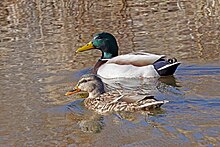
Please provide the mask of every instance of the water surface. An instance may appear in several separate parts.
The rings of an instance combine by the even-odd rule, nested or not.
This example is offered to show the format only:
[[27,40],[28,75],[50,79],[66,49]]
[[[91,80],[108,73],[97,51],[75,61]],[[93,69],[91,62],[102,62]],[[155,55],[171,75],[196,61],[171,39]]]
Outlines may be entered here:
[[[53,0],[44,2],[39,0],[23,0],[13,1],[0,1],[0,92],[1,96],[0,111],[0,146],[131,146],[220,146],[220,81],[220,57],[219,53],[220,27],[220,2],[216,0],[164,1],[127,0],[115,1],[89,1]],[[99,51],[84,52],[76,55],[73,51],[90,41],[93,34],[102,31],[108,31],[116,36],[120,49],[120,55],[134,51],[143,51],[175,57],[182,63],[174,77],[155,79],[121,81],[111,81],[111,85],[129,90],[138,90],[154,94],[156,98],[161,100],[165,99],[171,101],[162,107],[162,109],[149,116],[141,113],[120,113],[101,116],[84,108],[79,95],[68,97],[64,97],[65,92],[69,90],[76,83],[80,76],[93,66],[100,55]]]

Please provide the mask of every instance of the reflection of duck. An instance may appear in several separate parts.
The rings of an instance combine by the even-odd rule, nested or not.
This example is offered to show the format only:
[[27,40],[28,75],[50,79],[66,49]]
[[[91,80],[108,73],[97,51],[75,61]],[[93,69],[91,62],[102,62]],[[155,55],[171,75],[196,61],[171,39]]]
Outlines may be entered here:
[[182,87],[179,85],[178,84],[175,77],[173,76],[168,76],[166,77],[160,77],[158,80],[163,83],[167,85],[169,85],[173,87]]
[[155,108],[159,108],[162,105],[169,101],[158,101],[151,96],[148,96],[135,93],[134,92],[129,94],[122,94],[118,91],[114,91],[106,93],[104,89],[104,85],[101,79],[95,75],[88,74],[90,75],[84,75],[79,81],[76,87],[71,91],[66,93],[65,95],[70,95],[81,91],[85,91],[89,93],[89,96],[84,101],[85,106],[90,109],[94,110],[100,113],[105,113],[111,111],[126,111],[145,110],[150,110]]
[[[105,124],[104,125],[104,120],[103,116],[100,115],[96,113],[94,113],[83,108],[85,107],[81,106],[81,102],[77,100],[71,103],[66,106],[67,109],[66,113],[66,117],[67,119],[75,122],[76,120],[79,127],[81,130],[82,131],[88,133],[99,133],[103,128]],[[80,100],[82,100],[81,98]]]
[[116,89],[120,89],[124,91],[138,91],[138,93],[154,95],[158,95],[157,94],[162,92],[163,93],[165,92],[166,93],[178,94],[182,93],[179,89],[179,87],[181,87],[174,76],[165,76],[167,77],[153,78],[116,78],[114,79],[102,78],[102,80],[105,84],[105,87],[109,90]]
[[84,120],[82,120],[78,122],[79,126],[83,132],[90,133],[97,133],[101,132],[101,131],[103,128],[105,124],[104,125],[103,117],[99,115],[91,115],[93,116],[89,116],[88,119]]
[[102,77],[106,78],[127,77],[125,78],[138,77],[154,77],[171,75],[173,74],[180,63],[175,60],[177,59],[170,59],[166,60],[164,55],[158,55],[147,53],[134,53],[123,55],[118,56],[118,47],[117,42],[114,36],[111,34],[104,32],[95,35],[91,42],[90,42],[84,46],[78,49],[76,52],[80,52],[92,49],[98,49],[102,52],[102,56],[96,64],[94,68],[94,73],[96,73]]

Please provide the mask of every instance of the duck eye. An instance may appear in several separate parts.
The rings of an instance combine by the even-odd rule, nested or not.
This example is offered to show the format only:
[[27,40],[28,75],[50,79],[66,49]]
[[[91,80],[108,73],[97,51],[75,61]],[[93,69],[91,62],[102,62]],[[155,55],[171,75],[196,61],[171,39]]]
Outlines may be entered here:
[[90,79],[83,79],[85,80],[81,81],[81,83],[85,83],[91,81]]
[[84,80],[79,81],[78,85],[83,84],[81,83],[86,83],[88,81],[84,79]]
[[101,38],[103,37],[99,36],[95,39],[103,39]]
[[86,83],[87,81],[88,80],[83,80],[82,83]]

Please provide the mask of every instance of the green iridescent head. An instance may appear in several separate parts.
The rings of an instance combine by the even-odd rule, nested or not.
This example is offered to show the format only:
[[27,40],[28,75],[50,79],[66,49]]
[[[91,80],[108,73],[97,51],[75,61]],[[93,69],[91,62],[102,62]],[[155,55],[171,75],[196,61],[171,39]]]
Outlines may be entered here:
[[76,50],[78,51],[75,52],[81,52],[92,49],[97,49],[101,51],[102,52],[102,56],[101,59],[109,59],[118,55],[118,47],[117,42],[115,38],[112,34],[104,32],[100,33],[98,33],[94,35],[93,39],[89,43],[82,47]]

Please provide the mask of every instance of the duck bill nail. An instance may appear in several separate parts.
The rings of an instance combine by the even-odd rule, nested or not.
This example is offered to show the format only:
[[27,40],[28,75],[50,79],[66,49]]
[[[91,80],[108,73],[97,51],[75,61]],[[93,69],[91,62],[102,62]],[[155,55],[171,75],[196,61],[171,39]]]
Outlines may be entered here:
[[81,52],[92,49],[96,49],[95,48],[92,43],[92,41],[91,41],[82,47],[76,50],[76,53]]
[[67,96],[77,93],[81,91],[81,89],[77,88],[74,89],[66,93],[65,96]]

